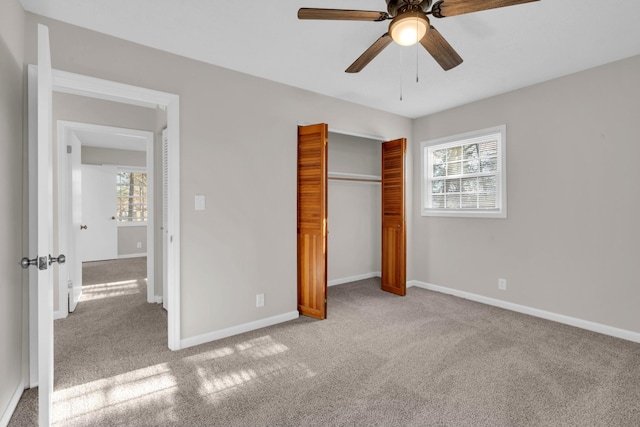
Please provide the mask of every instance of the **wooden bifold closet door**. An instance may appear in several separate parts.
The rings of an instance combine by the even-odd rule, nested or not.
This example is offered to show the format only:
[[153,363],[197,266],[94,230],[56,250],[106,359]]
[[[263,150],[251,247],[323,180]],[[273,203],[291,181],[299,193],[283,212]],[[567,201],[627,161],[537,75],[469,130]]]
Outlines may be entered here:
[[382,143],[382,258],[381,262],[382,290],[402,296],[406,295],[406,235],[405,212],[405,161],[406,139],[403,138]]
[[327,273],[327,155],[328,128],[326,124],[298,126],[297,194],[297,256],[298,310],[300,314],[319,319],[326,319]]
[[[328,128],[327,123],[298,127],[297,192],[297,275],[298,309],[300,314],[319,319],[325,319],[327,315],[327,180]],[[405,214],[405,162],[406,138],[382,143],[382,290],[404,296],[406,292],[406,237]]]

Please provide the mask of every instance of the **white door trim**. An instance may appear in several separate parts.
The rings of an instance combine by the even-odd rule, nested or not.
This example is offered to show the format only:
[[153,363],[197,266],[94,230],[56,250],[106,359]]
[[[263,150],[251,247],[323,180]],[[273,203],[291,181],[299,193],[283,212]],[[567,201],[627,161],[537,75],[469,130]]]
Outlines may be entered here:
[[[73,238],[73,225],[71,221],[71,214],[68,210],[70,196],[68,190],[69,186],[66,181],[72,164],[67,161],[69,157],[67,151],[68,140],[75,131],[82,131],[104,134],[116,134],[144,138],[146,150],[146,166],[148,194],[147,199],[147,210],[148,214],[147,227],[147,302],[156,302],[155,289],[155,248],[154,231],[155,227],[154,194],[154,137],[153,132],[87,123],[57,120],[58,150],[58,224],[59,248],[61,253],[66,253],[64,238]],[[67,317],[68,311],[68,300],[66,290],[66,279],[62,277],[63,271],[59,269],[60,274],[59,281],[59,318]],[[81,261],[77,259],[68,261],[73,265]]]

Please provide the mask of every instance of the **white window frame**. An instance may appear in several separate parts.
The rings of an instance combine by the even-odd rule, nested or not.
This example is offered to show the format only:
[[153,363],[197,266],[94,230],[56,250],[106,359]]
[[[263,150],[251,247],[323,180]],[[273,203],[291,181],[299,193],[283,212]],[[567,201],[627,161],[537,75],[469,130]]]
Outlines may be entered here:
[[[133,221],[116,221],[118,227],[125,227],[146,226],[148,225],[149,205],[149,195],[147,192],[147,221],[141,221],[137,222]],[[147,174],[147,167],[129,166],[118,166],[116,169],[116,173],[122,173],[120,172],[129,173],[143,173]],[[119,197],[116,194],[116,201]],[[149,182],[147,182],[147,187],[149,186]]]
[[[420,146],[421,182],[421,216],[448,217],[502,218],[507,218],[506,145],[506,124],[498,126],[432,140],[421,142]],[[497,150],[496,193],[496,209],[433,208],[430,206],[431,198],[433,169],[429,161],[429,154],[430,150],[447,148],[455,146],[471,144],[484,141],[489,137],[493,137],[495,134],[498,138]]]

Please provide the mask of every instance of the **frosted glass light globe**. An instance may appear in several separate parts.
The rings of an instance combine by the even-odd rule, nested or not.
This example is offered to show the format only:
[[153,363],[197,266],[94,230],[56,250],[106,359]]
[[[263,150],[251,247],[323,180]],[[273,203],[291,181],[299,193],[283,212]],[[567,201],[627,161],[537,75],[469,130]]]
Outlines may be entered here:
[[393,40],[400,45],[405,46],[410,46],[416,43],[424,37],[429,27],[428,21],[424,13],[413,11],[408,11],[397,16],[391,23],[389,28],[389,32]]

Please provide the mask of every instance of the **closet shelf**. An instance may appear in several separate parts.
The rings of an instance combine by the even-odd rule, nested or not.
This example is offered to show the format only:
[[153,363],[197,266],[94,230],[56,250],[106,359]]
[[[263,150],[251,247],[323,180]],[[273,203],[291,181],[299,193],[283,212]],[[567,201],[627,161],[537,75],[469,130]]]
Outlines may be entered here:
[[377,183],[381,182],[381,176],[370,175],[358,174],[345,173],[335,172],[328,172],[328,180],[344,181],[348,181],[367,182]]

